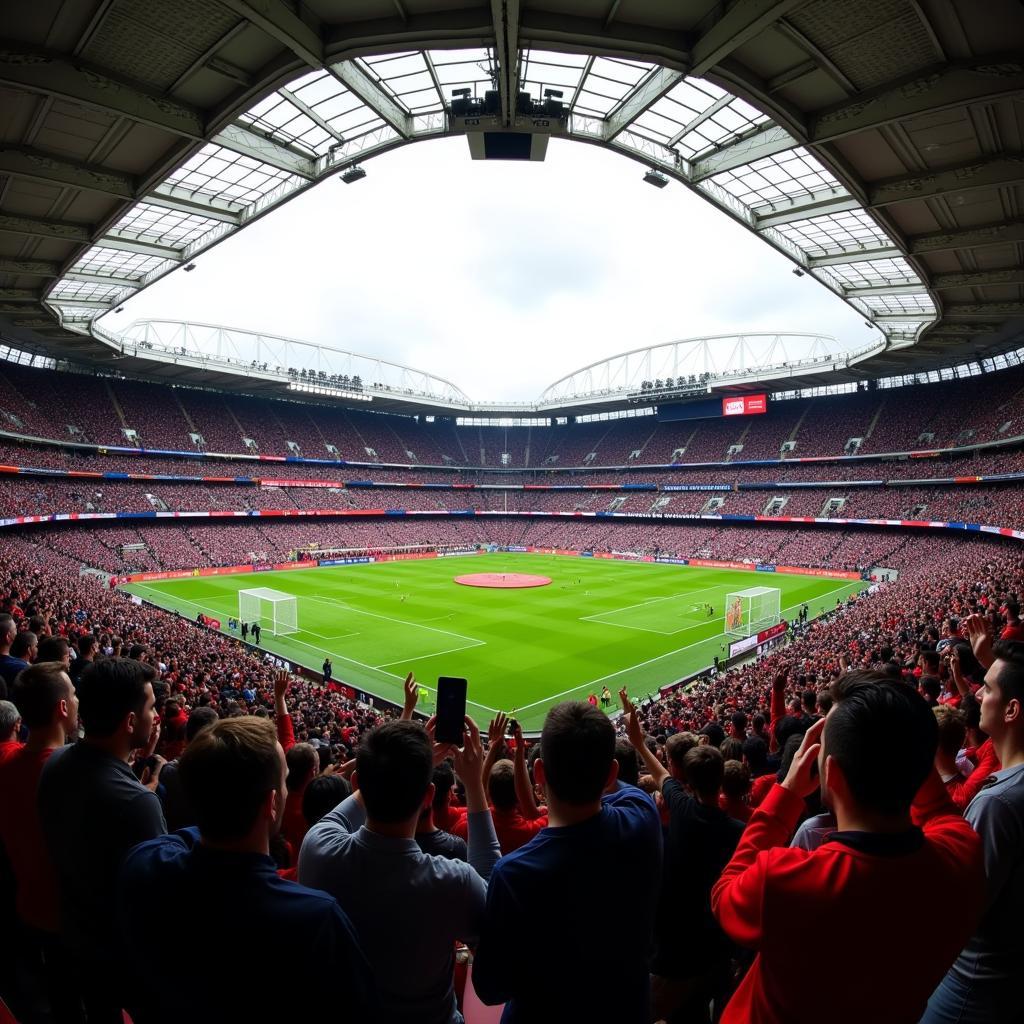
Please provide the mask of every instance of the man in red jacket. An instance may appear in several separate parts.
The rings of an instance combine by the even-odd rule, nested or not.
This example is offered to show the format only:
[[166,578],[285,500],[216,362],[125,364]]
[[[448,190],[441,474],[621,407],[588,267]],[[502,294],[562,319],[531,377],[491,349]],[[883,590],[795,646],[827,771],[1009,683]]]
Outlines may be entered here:
[[[721,1024],[821,1024],[858,1024],[871,1019],[892,1024],[917,1024],[932,991],[974,928],[982,905],[983,877],[980,840],[951,803],[933,767],[937,728],[934,715],[914,689],[873,672],[852,672],[841,679],[842,694],[831,713],[808,731],[784,781],[774,787],[750,820],[734,856],[712,890],[712,909],[723,929],[737,943],[757,950],[756,960],[725,1009]],[[805,800],[820,784],[823,801],[834,811],[838,827],[816,851],[786,847],[803,810]],[[938,892],[956,891],[956,900],[937,899]]]

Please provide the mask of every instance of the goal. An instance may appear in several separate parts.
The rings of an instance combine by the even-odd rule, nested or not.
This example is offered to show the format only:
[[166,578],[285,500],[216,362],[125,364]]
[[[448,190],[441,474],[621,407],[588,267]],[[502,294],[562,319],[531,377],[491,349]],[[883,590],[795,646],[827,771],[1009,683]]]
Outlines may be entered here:
[[725,609],[725,635],[737,638],[743,638],[757,634],[781,621],[781,592],[779,588],[755,587],[740,591],[729,593],[726,598]]
[[239,591],[239,620],[251,624],[259,623],[261,628],[275,635],[284,635],[297,632],[297,599],[294,595],[268,588],[256,588]]

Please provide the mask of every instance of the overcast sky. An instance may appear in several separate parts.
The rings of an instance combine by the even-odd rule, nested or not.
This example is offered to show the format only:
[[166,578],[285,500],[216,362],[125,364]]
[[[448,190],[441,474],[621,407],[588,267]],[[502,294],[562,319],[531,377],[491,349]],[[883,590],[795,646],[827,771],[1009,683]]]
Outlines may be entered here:
[[475,400],[533,400],[551,382],[584,365],[629,349],[688,337],[750,330],[822,332],[856,349],[873,340],[861,317],[809,277],[796,278],[788,261],[677,182],[660,191],[642,182],[643,166],[594,147],[552,140],[545,163],[473,162],[463,137],[410,146],[366,163],[367,178],[348,186],[329,179],[198,258],[195,272],[176,271],[103,320],[114,331],[137,319],[188,319],[298,338],[401,362],[449,378]]

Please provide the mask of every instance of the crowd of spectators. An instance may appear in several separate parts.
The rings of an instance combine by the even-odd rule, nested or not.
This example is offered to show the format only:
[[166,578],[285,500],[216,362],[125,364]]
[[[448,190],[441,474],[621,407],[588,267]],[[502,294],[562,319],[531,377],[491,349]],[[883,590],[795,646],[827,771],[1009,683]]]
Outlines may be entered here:
[[32,436],[159,449],[331,457],[332,449],[347,460],[477,467],[566,467],[590,464],[665,463],[674,461],[703,462],[740,458],[779,458],[785,444],[793,445],[791,456],[837,456],[846,453],[852,438],[859,438],[861,453],[894,452],[977,443],[1024,434],[1021,410],[1022,370],[1014,369],[971,380],[914,386],[914,401],[908,403],[904,388],[775,402],[764,416],[667,422],[648,416],[548,427],[455,426],[449,419],[420,423],[417,418],[214,393],[118,379],[56,373],[9,364],[0,368],[0,421],[8,430]]
[[[79,574],[79,559],[16,535],[0,551],[0,839],[6,854],[0,992],[22,1022],[148,1021],[348,1017],[391,1024],[473,1021],[477,1004],[503,1005],[505,1022],[580,1019],[611,1022],[804,1021],[1009,1024],[1019,1019],[1024,811],[1024,627],[1019,617],[1024,564],[1019,547],[991,541],[918,538],[906,551],[898,581],[869,589],[818,620],[796,623],[791,641],[758,659],[657,697],[623,691],[617,727],[592,701],[555,705],[533,745],[502,715],[479,725],[467,718],[458,744],[435,742],[434,721],[414,721],[419,685],[410,675],[400,716],[354,700],[339,683],[293,677],[270,658],[193,622],[144,606]],[[234,971],[201,960],[272,955],[269,984],[236,983]]]

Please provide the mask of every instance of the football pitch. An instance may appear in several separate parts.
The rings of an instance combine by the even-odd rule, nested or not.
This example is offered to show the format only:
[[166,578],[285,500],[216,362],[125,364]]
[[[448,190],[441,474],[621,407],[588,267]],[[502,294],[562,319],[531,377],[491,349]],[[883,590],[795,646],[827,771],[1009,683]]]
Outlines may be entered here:
[[[128,584],[121,589],[194,620],[199,612],[221,620],[225,633],[229,616],[239,616],[238,591],[262,586],[297,596],[298,632],[278,637],[264,630],[261,647],[318,672],[325,657],[331,657],[335,680],[401,705],[403,677],[411,670],[430,694],[424,712],[432,710],[437,676],[465,676],[469,681],[469,711],[483,727],[496,710],[514,712],[526,730],[539,730],[549,707],[563,699],[583,699],[607,685],[613,694],[624,685],[638,697],[710,665],[716,655],[722,655],[725,595],[760,584],[780,588],[783,618],[793,617],[805,601],[813,618],[862,586],[859,581],[566,556],[495,553],[485,554]],[[552,584],[534,589],[483,589],[456,584],[452,577],[476,572],[541,574],[551,577]]]

